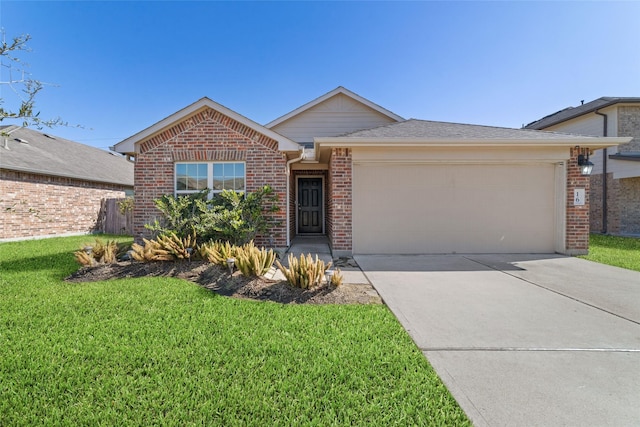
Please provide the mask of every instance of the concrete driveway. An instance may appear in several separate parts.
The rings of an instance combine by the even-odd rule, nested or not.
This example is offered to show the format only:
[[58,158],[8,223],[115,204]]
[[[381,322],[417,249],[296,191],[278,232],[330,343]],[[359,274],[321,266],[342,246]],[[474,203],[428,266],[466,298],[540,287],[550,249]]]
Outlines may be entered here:
[[553,255],[477,255],[379,256],[355,256],[364,273],[428,359],[475,426],[640,426],[640,273],[594,263],[580,259]]

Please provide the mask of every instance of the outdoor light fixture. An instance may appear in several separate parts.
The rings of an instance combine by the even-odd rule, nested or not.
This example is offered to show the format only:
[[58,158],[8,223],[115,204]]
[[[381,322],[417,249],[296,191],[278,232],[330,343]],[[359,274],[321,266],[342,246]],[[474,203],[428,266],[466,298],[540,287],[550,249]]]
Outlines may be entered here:
[[332,270],[326,270],[325,273],[325,277],[327,285],[331,284],[331,281],[334,274],[334,271]]
[[586,157],[582,154],[578,155],[578,166],[579,164],[581,170],[581,174],[586,176],[591,175],[593,167],[593,163],[589,161],[589,156],[588,151]]
[[226,261],[231,275],[232,273],[233,275],[233,271],[235,264],[235,258],[228,258]]

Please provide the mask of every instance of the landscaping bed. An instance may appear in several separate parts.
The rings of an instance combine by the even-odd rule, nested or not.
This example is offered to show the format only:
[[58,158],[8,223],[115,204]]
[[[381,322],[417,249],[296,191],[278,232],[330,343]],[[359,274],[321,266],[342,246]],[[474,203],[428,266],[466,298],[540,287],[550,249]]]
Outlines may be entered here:
[[69,282],[94,282],[114,279],[148,277],[173,277],[191,281],[221,295],[235,298],[268,301],[286,304],[382,304],[381,299],[371,285],[357,284],[345,284],[338,286],[325,285],[307,289],[296,288],[283,281],[270,280],[264,277],[246,277],[236,271],[232,276],[228,270],[220,266],[204,261],[183,261],[179,262],[163,261],[141,263],[128,261],[89,267],[83,267],[65,279]]

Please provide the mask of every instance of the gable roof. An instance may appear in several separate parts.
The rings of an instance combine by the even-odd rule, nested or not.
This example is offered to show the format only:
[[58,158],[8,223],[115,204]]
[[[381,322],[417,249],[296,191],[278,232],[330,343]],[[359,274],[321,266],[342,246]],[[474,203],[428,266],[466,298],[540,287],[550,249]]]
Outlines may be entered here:
[[199,100],[126,139],[114,145],[111,149],[121,153],[135,153],[135,144],[150,137],[159,133],[165,129],[182,120],[201,111],[206,108],[210,108],[246,126],[251,129],[272,139],[278,142],[278,149],[281,151],[299,151],[301,148],[297,143],[281,135],[214,101],[207,97],[204,97]]
[[524,127],[528,129],[543,129],[557,124],[595,111],[618,103],[640,103],[640,98],[636,97],[602,97],[585,104],[575,107],[569,107],[530,123]]
[[341,86],[309,102],[286,114],[266,124],[265,127],[270,129],[285,121],[306,111],[334,96],[338,94],[342,94],[361,103],[374,110],[390,118],[395,121],[402,121],[405,119],[400,116],[368,100]]
[[121,156],[96,148],[26,128],[15,126],[1,126],[0,130],[8,136],[0,136],[0,168],[10,170],[97,182],[123,185],[133,187],[134,183],[134,164]]

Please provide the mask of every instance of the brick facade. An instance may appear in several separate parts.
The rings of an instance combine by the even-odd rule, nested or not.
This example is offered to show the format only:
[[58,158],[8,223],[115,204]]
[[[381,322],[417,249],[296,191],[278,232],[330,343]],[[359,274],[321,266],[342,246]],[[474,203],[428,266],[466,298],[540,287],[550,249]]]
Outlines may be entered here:
[[0,209],[2,217],[0,221],[0,239],[15,239],[89,233],[97,230],[96,229],[102,199],[125,197],[125,187],[119,185],[93,182],[82,180],[7,170],[2,169],[0,173]]
[[143,141],[136,156],[135,181],[134,233],[137,237],[149,235],[144,225],[160,217],[160,213],[154,205],[154,200],[166,194],[174,194],[174,162],[189,161],[211,162],[216,161],[241,161],[246,163],[246,191],[251,192],[265,185],[271,185],[280,200],[280,211],[272,215],[280,224],[272,229],[270,235],[257,237],[256,244],[277,247],[286,247],[286,190],[287,182],[285,153],[278,151],[278,142],[212,109],[206,109],[175,124],[161,133]]
[[327,233],[332,246],[332,250],[336,253],[352,251],[352,157],[350,149],[342,148],[332,148],[329,164],[328,189],[327,224]]
[[[578,255],[588,253],[589,241],[589,227],[590,181],[589,176],[583,176],[577,163],[577,158],[580,153],[586,156],[588,149],[578,149],[572,148],[570,151],[570,157],[567,167],[567,188],[566,211],[566,253],[570,255]],[[585,189],[586,197],[585,204],[581,206],[574,206],[574,189]]]
[[603,233],[618,235],[640,235],[640,177],[614,179],[612,173],[607,173],[607,207],[606,228],[603,224],[603,175],[601,174],[591,176],[590,185],[590,229],[592,233]]
[[[603,225],[603,174],[591,176],[591,197],[590,220],[591,232],[598,233],[605,232],[609,234],[634,235],[640,234],[640,177],[620,178],[614,178],[614,173],[607,173],[607,223]],[[620,106],[617,110],[617,135],[634,138],[629,142],[618,146],[618,151],[622,154],[638,154],[640,150],[640,106]]]
[[619,146],[619,151],[622,153],[629,153],[631,152],[636,153],[640,152],[640,106],[622,106],[618,108],[618,121],[617,125],[618,129],[617,134],[620,136],[634,137],[630,142]]

